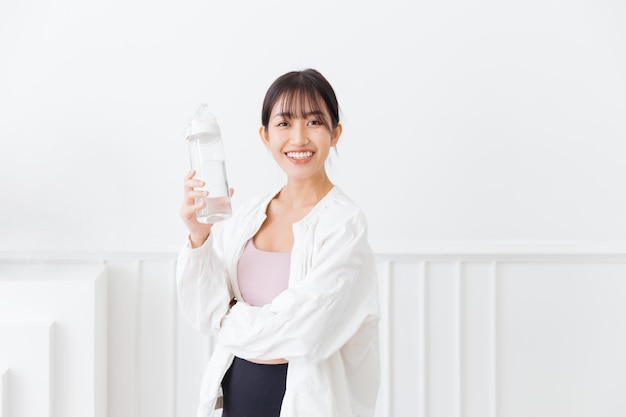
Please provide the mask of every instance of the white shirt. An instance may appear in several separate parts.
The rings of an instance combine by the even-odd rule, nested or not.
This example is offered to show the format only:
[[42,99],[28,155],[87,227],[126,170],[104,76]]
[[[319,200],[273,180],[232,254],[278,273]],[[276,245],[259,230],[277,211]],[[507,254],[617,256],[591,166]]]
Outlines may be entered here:
[[[198,417],[212,416],[220,395],[220,383],[234,357],[264,359],[286,358],[289,362],[285,392],[280,417],[372,417],[379,386],[378,324],[379,318],[377,277],[374,257],[367,239],[367,224],[363,212],[336,186],[302,219],[292,225],[294,238],[288,288],[267,305],[260,307],[248,305],[242,300],[237,283],[237,263],[246,242],[257,233],[266,217],[266,208],[276,193],[262,197],[243,206],[229,219],[215,225],[209,237],[201,248],[191,249],[188,243],[181,249],[177,264],[177,283],[179,303],[184,316],[203,333],[215,336],[216,343],[206,368],[201,388]],[[229,311],[229,302],[234,297],[239,300]]]

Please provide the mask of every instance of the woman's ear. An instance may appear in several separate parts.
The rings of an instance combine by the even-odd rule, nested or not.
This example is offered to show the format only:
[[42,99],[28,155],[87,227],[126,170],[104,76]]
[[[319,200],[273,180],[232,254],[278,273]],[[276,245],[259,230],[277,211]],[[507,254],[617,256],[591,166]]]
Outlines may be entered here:
[[331,146],[335,146],[339,140],[340,137],[342,133],[342,127],[341,123],[338,123],[331,133]]
[[268,150],[270,145],[269,142],[269,136],[267,131],[264,126],[261,126],[259,129],[259,135],[264,145]]

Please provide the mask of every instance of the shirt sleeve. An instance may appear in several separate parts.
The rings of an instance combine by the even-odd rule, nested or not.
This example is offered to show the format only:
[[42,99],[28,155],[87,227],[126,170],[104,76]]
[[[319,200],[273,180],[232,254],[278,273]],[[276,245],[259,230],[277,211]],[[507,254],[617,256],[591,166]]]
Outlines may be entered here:
[[192,249],[188,241],[179,253],[176,268],[176,277],[178,301],[182,314],[193,327],[205,334],[214,334],[219,328],[221,320],[228,311],[233,295],[226,268],[214,248],[214,238],[213,232],[201,247]]
[[218,336],[219,342],[237,356],[244,358],[271,359],[305,356],[312,360],[323,360],[339,350],[365,325],[370,328],[372,321],[378,320],[378,307],[376,269],[372,253],[367,240],[365,219],[359,215],[342,224],[324,239],[315,261],[301,281],[284,291],[269,304],[262,307],[251,306],[239,300],[223,321]]

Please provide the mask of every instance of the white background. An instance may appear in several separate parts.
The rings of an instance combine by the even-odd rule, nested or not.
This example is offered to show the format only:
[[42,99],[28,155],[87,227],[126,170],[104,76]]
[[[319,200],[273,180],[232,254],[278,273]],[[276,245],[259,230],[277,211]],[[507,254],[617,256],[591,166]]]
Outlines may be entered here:
[[[207,344],[179,315],[174,283],[175,254],[187,235],[178,216],[182,195],[182,180],[189,167],[183,129],[201,102],[207,102],[221,123],[235,208],[248,198],[280,188],[284,178],[257,137],[262,99],[272,80],[287,71],[312,67],[321,71],[335,87],[342,110],[344,134],[329,167],[331,178],[367,212],[381,282],[381,386],[377,417],[587,417],[624,415],[626,317],[626,162],[626,3],[620,0],[434,1],[151,1],[0,1],[0,295],[11,301],[0,305],[0,324],[22,325],[24,309],[53,325],[47,353],[38,363],[49,363],[50,351],[74,361],[55,360],[28,382],[49,381],[47,415],[165,417],[193,415]],[[18,366],[29,350],[11,345],[22,356],[8,357],[0,352],[0,417],[30,404],[17,398],[45,398],[18,382],[27,375]],[[94,341],[105,330],[107,340],[94,357],[74,355],[68,337]],[[81,274],[81,282],[100,282],[90,297],[65,279],[86,263],[104,274]],[[92,317],[81,330],[72,326],[74,317]],[[34,294],[45,294],[46,302],[31,308]],[[95,367],[76,363],[79,357],[88,357]],[[95,379],[90,371],[107,367]],[[49,272],[33,275],[32,268]]]
[[74,252],[176,250],[186,235],[178,216],[182,193],[181,181],[189,167],[183,134],[186,123],[201,102],[207,102],[223,127],[230,184],[236,189],[235,207],[247,198],[278,188],[284,179],[257,137],[262,97],[273,79],[287,71],[312,67],[321,71],[335,87],[342,109],[344,133],[330,167],[331,178],[362,206],[369,218],[372,242],[376,248],[432,248],[439,244],[536,245],[559,247],[622,247],[626,239],[625,151],[626,109],[626,2],[603,0],[456,1],[422,2],[391,0],[383,2],[202,1],[3,1],[0,6],[0,252]]

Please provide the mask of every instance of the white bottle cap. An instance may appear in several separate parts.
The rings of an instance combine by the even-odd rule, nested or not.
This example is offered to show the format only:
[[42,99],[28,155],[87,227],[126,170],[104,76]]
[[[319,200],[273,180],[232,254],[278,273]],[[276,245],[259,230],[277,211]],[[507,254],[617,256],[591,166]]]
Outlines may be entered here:
[[196,134],[200,133],[204,133],[216,136],[220,136],[221,132],[215,116],[210,112],[206,103],[202,103],[190,121],[187,126],[185,137],[187,139]]

